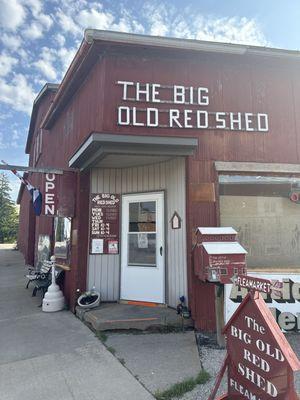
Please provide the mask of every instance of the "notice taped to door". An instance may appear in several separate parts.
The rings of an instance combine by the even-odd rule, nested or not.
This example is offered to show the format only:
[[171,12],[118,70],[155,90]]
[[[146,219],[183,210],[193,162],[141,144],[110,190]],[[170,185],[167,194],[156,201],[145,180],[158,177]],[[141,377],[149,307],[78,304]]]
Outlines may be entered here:
[[[92,193],[90,199],[90,254],[118,254],[119,250],[119,217],[120,195],[107,193]],[[102,243],[101,247],[98,243]]]

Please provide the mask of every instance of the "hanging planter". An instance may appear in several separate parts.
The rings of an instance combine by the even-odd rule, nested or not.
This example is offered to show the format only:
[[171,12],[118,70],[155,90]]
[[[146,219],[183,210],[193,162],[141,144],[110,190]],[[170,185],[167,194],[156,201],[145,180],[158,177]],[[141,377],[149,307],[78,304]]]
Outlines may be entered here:
[[77,302],[80,307],[85,308],[93,308],[99,306],[100,302],[100,293],[94,290],[83,293],[78,299]]

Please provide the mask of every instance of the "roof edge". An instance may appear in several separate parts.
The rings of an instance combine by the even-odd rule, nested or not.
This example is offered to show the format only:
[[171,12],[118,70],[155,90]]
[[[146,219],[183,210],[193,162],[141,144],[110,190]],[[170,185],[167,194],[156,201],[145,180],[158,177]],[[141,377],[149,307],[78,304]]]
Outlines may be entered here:
[[56,117],[60,112],[68,95],[68,92],[77,76],[77,73],[84,64],[85,60],[88,56],[90,50],[96,42],[133,45],[140,46],[148,46],[154,48],[164,48],[187,51],[199,51],[217,53],[241,55],[249,54],[259,56],[283,57],[300,59],[300,52],[295,50],[288,50],[239,44],[216,42],[204,41],[198,40],[135,34],[112,31],[92,29],[86,29],[84,32],[84,37],[78,50],[65,75],[58,90],[56,95],[43,120],[41,126],[46,129],[50,129],[55,121]]
[[28,154],[30,153],[30,148],[33,135],[36,121],[37,111],[38,106],[43,97],[49,92],[54,92],[58,90],[59,86],[59,84],[50,83],[46,83],[37,95],[33,103],[32,111],[31,116],[30,122],[27,139],[25,149],[25,153]]
[[84,38],[82,42],[66,72],[64,76],[57,92],[54,98],[52,103],[49,108],[41,123],[41,127],[48,129],[51,124],[52,117],[57,111],[63,98],[64,92],[68,89],[76,72],[84,60],[90,48],[92,43],[89,42]]
[[90,44],[94,41],[102,41],[120,43],[124,43],[134,45],[140,45],[156,47],[166,47],[172,49],[179,49],[222,53],[235,54],[248,54],[269,56],[278,57],[298,57],[300,60],[300,51],[277,48],[239,44],[224,42],[214,42],[201,40],[180,38],[156,36],[137,34],[119,32],[93,29],[86,29],[84,33],[85,40]]

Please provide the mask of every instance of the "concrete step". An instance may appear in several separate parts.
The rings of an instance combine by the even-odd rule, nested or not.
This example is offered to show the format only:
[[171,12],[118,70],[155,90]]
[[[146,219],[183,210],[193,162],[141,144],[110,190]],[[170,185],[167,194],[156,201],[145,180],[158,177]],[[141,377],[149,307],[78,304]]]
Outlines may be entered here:
[[180,315],[177,314],[176,310],[166,307],[150,307],[135,305],[112,303],[102,303],[99,307],[89,310],[83,309],[79,307],[76,308],[76,314],[80,319],[89,324],[97,331],[128,330],[143,330],[164,331],[169,329],[180,330],[183,326],[186,328],[193,328],[193,321],[190,319],[182,319]]

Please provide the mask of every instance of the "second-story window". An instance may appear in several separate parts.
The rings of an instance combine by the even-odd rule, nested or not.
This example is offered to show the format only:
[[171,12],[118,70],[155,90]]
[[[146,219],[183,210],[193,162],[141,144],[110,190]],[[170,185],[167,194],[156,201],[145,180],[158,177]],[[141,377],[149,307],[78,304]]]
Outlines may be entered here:
[[34,164],[35,166],[42,152],[43,131],[41,128],[37,133],[34,145],[34,151],[33,158]]

